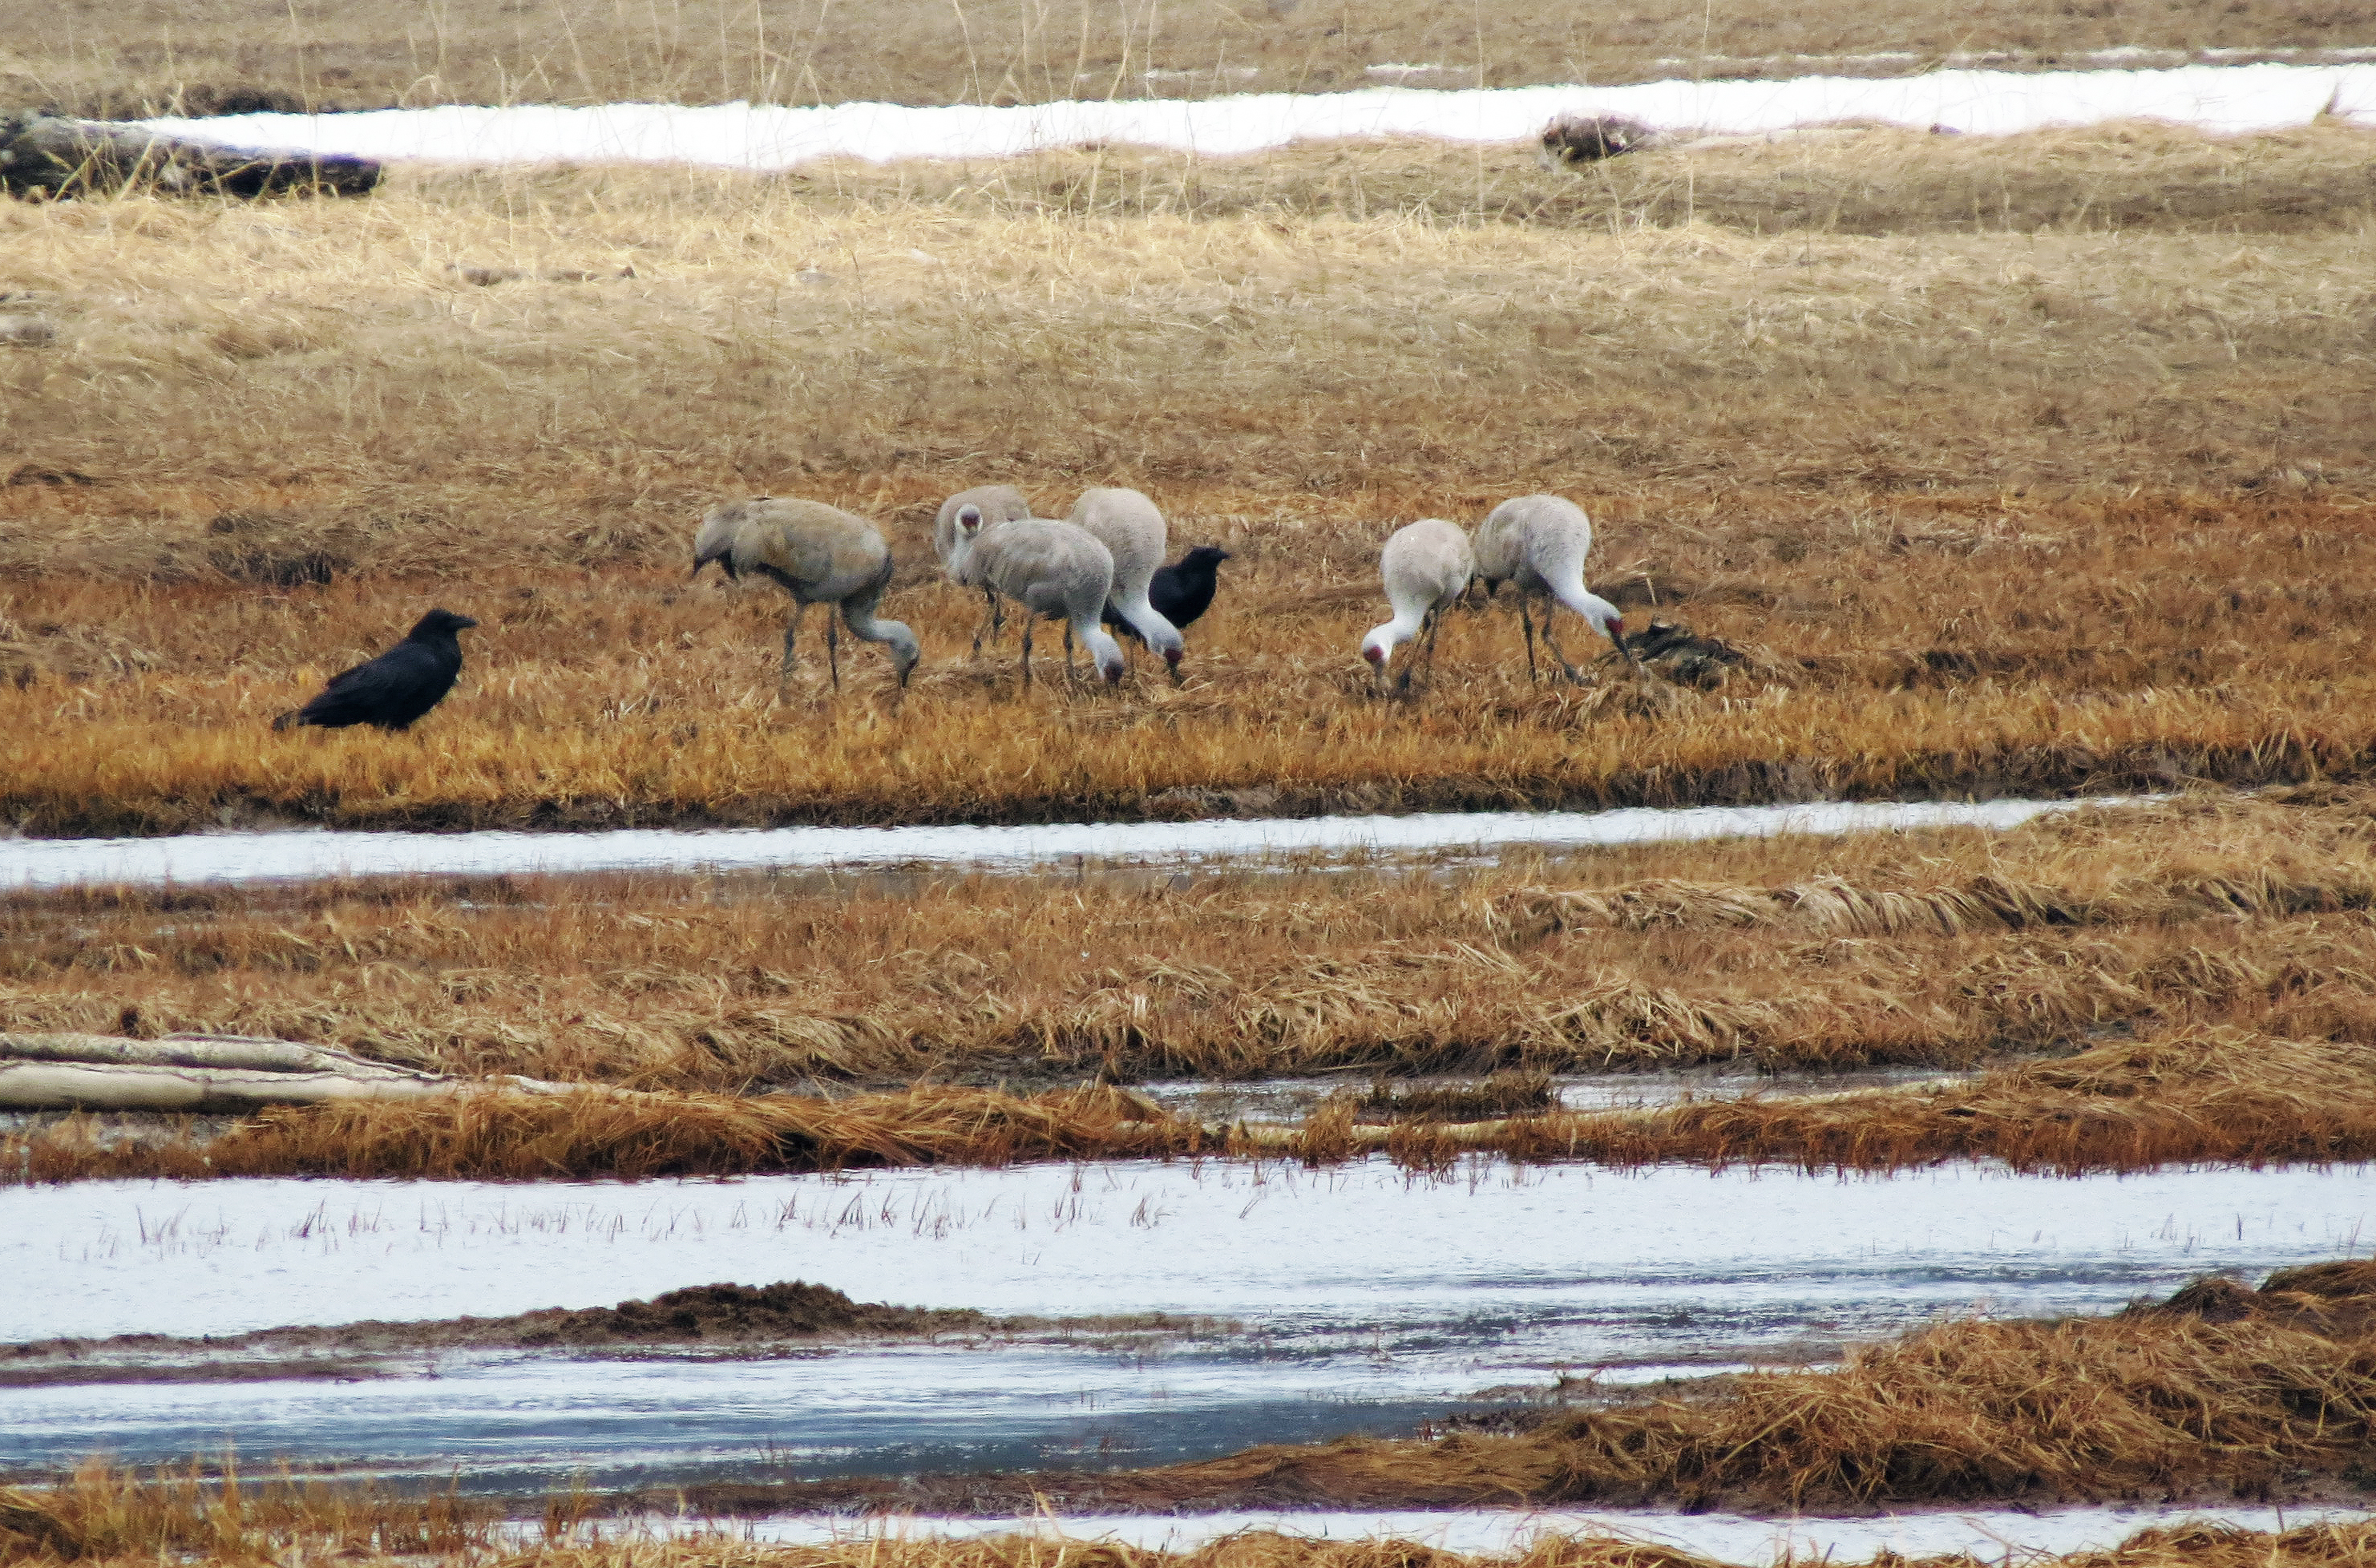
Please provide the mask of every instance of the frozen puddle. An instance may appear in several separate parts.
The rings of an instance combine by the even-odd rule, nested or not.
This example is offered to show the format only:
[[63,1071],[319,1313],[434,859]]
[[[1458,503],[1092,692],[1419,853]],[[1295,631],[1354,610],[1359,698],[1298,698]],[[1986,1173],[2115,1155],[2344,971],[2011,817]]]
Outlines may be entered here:
[[123,1333],[224,1334],[279,1324],[508,1314],[542,1306],[599,1306],[694,1284],[809,1279],[868,1300],[1051,1317],[1167,1313],[1235,1320],[1239,1332],[1206,1336],[873,1345],[778,1360],[587,1360],[515,1352],[447,1355],[376,1381],[120,1384],[0,1389],[0,1473],[52,1473],[99,1449],[144,1466],[237,1446],[250,1459],[337,1460],[357,1471],[517,1491],[585,1474],[599,1485],[989,1467],[1139,1464],[1217,1455],[1253,1443],[1391,1431],[1576,1376],[1634,1380],[1835,1355],[1842,1340],[1885,1335],[1952,1312],[2027,1316],[2108,1310],[2216,1268],[2245,1274],[2362,1252],[2376,1212],[2376,1169],[2180,1171],[2065,1181],[1962,1168],[1847,1182],[1770,1172],[1475,1166],[1455,1181],[1416,1181],[1378,1161],[1322,1171],[1216,1161],[593,1185],[264,1181],[0,1189],[0,1341]]
[[1252,1530],[1336,1540],[1397,1539],[1463,1554],[1518,1554],[1548,1537],[1611,1537],[1741,1564],[1859,1563],[1888,1551],[1919,1558],[1967,1554],[1986,1562],[2108,1549],[2139,1530],[2197,1521],[2265,1532],[2364,1517],[2360,1511],[2234,1506],[2204,1508],[2126,1506],[2065,1508],[2041,1513],[2005,1509],[1883,1515],[1871,1517],[1768,1519],[1722,1514],[1686,1515],[1619,1511],[1295,1512],[990,1520],[896,1518],[866,1523],[811,1518],[765,1520],[727,1533],[770,1543],[821,1544],[861,1542],[878,1538],[967,1538],[1021,1533],[1044,1538],[1107,1542],[1149,1550],[1191,1551],[1226,1536]]
[[[1558,1109],[1573,1111],[1628,1111],[1665,1107],[1701,1099],[1815,1097],[1967,1081],[1979,1075],[1978,1071],[1952,1071],[1932,1067],[1903,1067],[1760,1074],[1727,1064],[1685,1070],[1553,1075],[1549,1088]],[[1334,1095],[1365,1093],[1374,1075],[1367,1069],[1333,1075],[1234,1082],[1187,1080],[1134,1085],[1133,1089],[1169,1111],[1209,1124],[1245,1122],[1292,1124],[1303,1120]],[[1480,1087],[1477,1076],[1392,1078],[1388,1087],[1399,1096],[1436,1089],[1474,1090]]]
[[1806,77],[1787,80],[1673,80],[1622,87],[1555,86],[1437,90],[1395,86],[1325,94],[1253,94],[1194,101],[1155,99],[1077,101],[1005,107],[910,107],[871,102],[810,107],[758,105],[456,106],[320,115],[266,114],[147,122],[160,130],[250,146],[380,158],[419,158],[467,163],[660,161],[768,170],[840,155],[869,160],[993,158],[1087,144],[1134,144],[1225,157],[1331,137],[1425,137],[1469,143],[1530,140],[1557,113],[1616,113],[1661,128],[1748,134],[1855,118],[1989,134],[2144,116],[2232,134],[2304,125],[2322,113],[2376,118],[2376,65],[2264,64],[2035,73],[1958,69],[1893,77]]
[[1622,810],[1598,813],[1499,813],[1035,826],[612,831],[585,833],[473,832],[450,834],[301,831],[211,834],[145,838],[0,840],[0,888],[240,882],[381,875],[475,875],[904,866],[936,863],[1007,872],[1095,862],[1175,863],[1305,854],[1344,856],[1490,850],[1520,844],[1557,849],[1651,842],[1960,826],[2012,828],[2047,813],[2125,802],[2118,798],[2089,801],[2002,800],[1978,802],[1833,802],[1776,806]]

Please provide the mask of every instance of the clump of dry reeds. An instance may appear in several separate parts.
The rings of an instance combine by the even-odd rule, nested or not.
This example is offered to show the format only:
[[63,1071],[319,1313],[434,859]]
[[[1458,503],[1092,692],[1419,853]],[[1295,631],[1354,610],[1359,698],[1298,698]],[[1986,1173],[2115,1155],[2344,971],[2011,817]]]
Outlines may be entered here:
[[32,1182],[139,1173],[189,1178],[299,1174],[426,1179],[652,1178],[943,1163],[995,1165],[1040,1159],[1141,1157],[1196,1152],[1206,1144],[1203,1128],[1145,1110],[1135,1097],[1096,1088],[1030,1097],[955,1088],[925,1088],[840,1099],[633,1094],[590,1088],[574,1096],[527,1096],[493,1089],[445,1100],[268,1111],[212,1138],[125,1140],[102,1137],[88,1121],[73,1120],[30,1134],[0,1136],[0,1166]]
[[176,1560],[239,1563],[279,1562],[292,1550],[370,1560],[399,1558],[477,1559],[492,1551],[499,1510],[488,1502],[466,1500],[451,1491],[403,1493],[350,1480],[277,1474],[244,1478],[228,1458],[223,1465],[143,1475],[93,1459],[59,1486],[0,1489],[0,1562],[37,1563]]

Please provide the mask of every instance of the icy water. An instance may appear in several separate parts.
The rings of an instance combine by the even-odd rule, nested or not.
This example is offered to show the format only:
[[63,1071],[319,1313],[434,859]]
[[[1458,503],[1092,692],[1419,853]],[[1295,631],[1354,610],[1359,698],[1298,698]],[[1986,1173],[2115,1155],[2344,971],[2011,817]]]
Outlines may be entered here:
[[[1754,1073],[1728,1064],[1697,1069],[1553,1075],[1549,1087],[1559,1109],[1575,1111],[1634,1110],[1674,1105],[1688,1099],[1821,1096],[1969,1081],[1979,1073],[1924,1067]],[[1135,1085],[1133,1089],[1170,1111],[1210,1123],[1243,1122],[1290,1123],[1301,1121],[1333,1095],[1365,1093],[1372,1077],[1367,1069],[1328,1075],[1237,1082],[1188,1080]],[[1469,1090],[1479,1086],[1476,1076],[1395,1078],[1388,1087],[1398,1097],[1437,1089]]]
[[585,833],[477,832],[448,834],[296,831],[229,833],[121,839],[0,839],[0,889],[109,884],[228,883],[381,875],[481,875],[930,865],[1017,872],[1071,865],[1170,864],[1300,855],[1348,856],[1472,852],[1525,845],[1555,849],[1794,834],[1826,835],[1947,826],[2014,827],[2047,813],[2124,802],[2110,800],[1871,802],[1570,813],[1491,813],[1134,823],[725,830],[627,830]]
[[285,1324],[442,1317],[610,1303],[693,1284],[808,1279],[870,1300],[1058,1317],[1164,1312],[1233,1320],[1235,1332],[858,1346],[778,1360],[589,1360],[514,1352],[438,1356],[374,1381],[119,1384],[0,1390],[0,1473],[52,1472],[99,1448],[142,1465],[238,1447],[396,1477],[441,1478],[459,1465],[469,1487],[518,1491],[586,1476],[600,1485],[1037,1465],[1141,1464],[1226,1453],[1252,1443],[1391,1431],[1573,1377],[1634,1380],[1835,1355],[1839,1344],[1960,1313],[2022,1316],[2108,1310],[2216,1268],[2244,1274],[2361,1252],[2376,1220],[2376,1169],[2186,1171],[2065,1181],[1963,1169],[1847,1181],[1770,1172],[1475,1166],[1453,1181],[1413,1180],[1379,1161],[1320,1172],[1220,1161],[609,1185],[260,1182],[98,1184],[0,1191],[0,1341],[133,1332],[220,1334]]

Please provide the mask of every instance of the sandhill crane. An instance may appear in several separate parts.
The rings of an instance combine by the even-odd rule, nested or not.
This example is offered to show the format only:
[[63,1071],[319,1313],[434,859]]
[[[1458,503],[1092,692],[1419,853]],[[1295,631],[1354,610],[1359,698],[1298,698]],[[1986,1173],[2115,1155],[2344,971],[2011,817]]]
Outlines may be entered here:
[[[1427,518],[1407,525],[1390,537],[1381,554],[1381,576],[1395,616],[1369,632],[1362,644],[1362,655],[1372,666],[1373,684],[1382,683],[1396,645],[1424,634],[1426,659],[1431,670],[1440,614],[1464,595],[1475,566],[1468,535],[1455,525],[1443,519]],[[1408,690],[1413,671],[1408,662],[1397,683],[1397,690]]]
[[[963,515],[977,517],[983,528],[1031,517],[1031,504],[1017,489],[1003,483],[972,487],[949,496],[939,508],[934,524],[934,548],[950,581],[959,581],[952,558],[958,545],[958,520]],[[984,588],[985,612],[973,637],[972,653],[978,657],[986,635],[994,639],[1003,625],[1003,610],[997,592]]]
[[[1526,637],[1530,680],[1536,675],[1535,630],[1529,601],[1540,598],[1566,605],[1610,640],[1638,672],[1640,660],[1625,642],[1622,617],[1616,606],[1585,588],[1584,566],[1592,540],[1591,524],[1582,509],[1556,494],[1534,494],[1507,501],[1495,507],[1477,530],[1473,542],[1477,570],[1491,598],[1503,581],[1515,582]],[[1582,683],[1583,677],[1553,637],[1550,604],[1545,603],[1541,632],[1542,641],[1571,680]]]
[[1111,552],[1095,536],[1069,522],[1027,517],[993,525],[969,510],[957,518],[957,540],[950,568],[960,581],[1016,600],[1025,611],[1022,659],[1023,684],[1029,686],[1033,623],[1037,617],[1063,620],[1067,626],[1068,669],[1070,639],[1076,637],[1087,647],[1108,683],[1119,682],[1126,668],[1121,647],[1100,626],[1099,617],[1111,589],[1113,564]]
[[[891,556],[879,530],[858,517],[817,501],[762,497],[720,504],[705,515],[695,540],[693,576],[714,559],[732,580],[753,572],[774,580],[792,596],[795,607],[785,633],[778,691],[789,681],[795,663],[795,637],[807,606],[817,602],[838,607],[841,621],[860,640],[888,645],[903,688],[921,654],[912,630],[900,622],[876,619],[875,612],[894,570]],[[838,628],[830,617],[826,623],[829,668],[834,687],[838,690]]]
[[1179,668],[1185,646],[1178,628],[1153,607],[1147,596],[1153,576],[1163,564],[1168,530],[1162,514],[1144,493],[1123,488],[1092,488],[1078,497],[1070,520],[1106,545],[1113,559],[1113,576],[1108,605],[1153,650],[1163,658],[1176,685],[1181,679]]

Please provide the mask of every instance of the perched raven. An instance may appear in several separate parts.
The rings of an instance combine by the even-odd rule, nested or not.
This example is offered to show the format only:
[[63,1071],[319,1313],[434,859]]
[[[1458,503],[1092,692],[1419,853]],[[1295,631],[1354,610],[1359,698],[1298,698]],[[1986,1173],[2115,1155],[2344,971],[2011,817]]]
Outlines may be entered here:
[[[1216,593],[1218,564],[1231,558],[1230,552],[1215,546],[1200,546],[1191,549],[1178,563],[1155,570],[1149,583],[1148,599],[1154,609],[1174,626],[1182,629],[1199,618],[1209,607]],[[1109,606],[1102,613],[1103,624],[1119,634],[1137,640],[1137,634]]]
[[299,709],[274,719],[276,731],[295,725],[335,728],[368,723],[394,732],[405,730],[436,706],[453,687],[464,662],[457,634],[478,625],[476,620],[433,608],[395,647],[374,659],[333,676],[321,693]]

